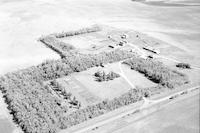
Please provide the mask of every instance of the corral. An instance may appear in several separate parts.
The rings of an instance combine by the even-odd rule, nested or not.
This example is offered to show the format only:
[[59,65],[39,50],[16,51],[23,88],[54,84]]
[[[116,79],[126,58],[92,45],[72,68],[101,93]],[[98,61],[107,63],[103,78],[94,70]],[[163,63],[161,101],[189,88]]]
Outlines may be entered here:
[[[132,30],[131,31],[112,27],[104,25],[94,25],[92,26],[87,28],[79,29],[72,31],[59,33],[55,33],[45,36],[41,37],[39,40],[49,47],[55,51],[63,57],[63,56],[67,54],[68,51],[77,51],[84,54],[92,54],[101,52],[106,51],[111,51],[114,49],[118,49],[135,48],[137,47],[136,51],[142,51],[142,55],[144,53],[152,52],[151,51],[153,48],[153,53],[159,54],[160,50],[158,49],[164,48],[169,45],[167,45],[159,42],[159,41],[152,38],[146,35],[137,32]],[[148,51],[143,50],[142,48],[150,48],[150,50]],[[63,48],[63,47],[68,47],[64,49]]]

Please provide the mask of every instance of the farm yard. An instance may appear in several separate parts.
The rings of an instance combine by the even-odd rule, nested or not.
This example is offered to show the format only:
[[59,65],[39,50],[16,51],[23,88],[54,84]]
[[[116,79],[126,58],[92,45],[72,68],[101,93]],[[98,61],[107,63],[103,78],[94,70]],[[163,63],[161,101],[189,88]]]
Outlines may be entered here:
[[[62,57],[64,57],[70,51],[74,51],[85,54],[90,54],[99,53],[105,51],[111,51],[114,49],[126,49],[130,50],[134,47],[138,47],[137,48],[136,52],[139,48],[144,53],[147,55],[154,53],[154,51],[149,51],[150,46],[154,50],[159,51],[166,48],[167,47],[174,47],[159,40],[158,40],[146,35],[133,30],[121,29],[109,26],[103,25],[92,25],[92,26],[72,31],[57,33],[53,33],[49,35],[45,36],[42,36],[39,40],[48,47],[55,51],[56,52]],[[143,49],[145,48],[146,50]]]
[[[136,46],[137,48],[138,49],[134,50],[136,53],[139,52],[139,54],[143,54],[143,56],[150,56],[154,57],[154,55],[159,54],[166,57],[167,58],[171,58],[178,61],[187,62],[193,65],[199,64],[198,63],[198,59],[190,53],[186,52],[187,50],[183,48],[180,48],[174,45],[171,45],[158,39],[156,39],[147,35],[143,34],[133,30],[121,29],[108,26],[104,25],[94,25],[89,27],[67,32],[55,33],[40,38],[41,43],[42,42],[55,51],[62,57],[63,57],[67,56],[69,51],[74,51],[85,54],[97,54],[104,51],[111,51],[114,49],[125,49],[129,50],[134,49]],[[128,36],[124,38],[121,38],[125,35],[125,36]],[[52,36],[56,36],[53,40]],[[153,49],[153,52],[152,50],[148,49]]]
[[[0,1],[0,41],[2,45],[0,48],[0,74],[5,74],[0,76],[0,89],[3,95],[3,102],[0,101],[0,109],[9,108],[0,112],[0,131],[5,132],[15,132],[19,133],[16,128],[15,123],[21,128],[22,132],[29,133],[55,133],[78,125],[94,119],[121,108],[131,106],[137,103],[142,102],[151,97],[154,90],[159,93],[153,93],[159,97],[161,93],[168,94],[161,90],[166,90],[170,92],[184,88],[189,88],[193,85],[200,85],[199,51],[199,27],[198,7],[183,2],[185,6],[163,2],[147,2],[125,1],[121,0],[117,1],[96,0],[96,2],[90,0],[74,1],[66,0],[56,1],[52,0],[48,1],[19,1]],[[117,126],[122,127],[126,125],[126,121],[115,122]],[[1,113],[8,116],[12,115],[14,124],[10,118],[1,117]],[[173,130],[178,131],[176,126],[171,126],[169,131]],[[129,128],[121,131],[132,131]],[[4,101],[8,106],[4,106]],[[167,111],[173,112],[173,109]],[[191,106],[188,108],[195,108]]]
[[[164,88],[169,90],[172,89],[189,84],[191,79],[189,79],[187,74],[182,73],[177,69],[172,69],[166,65],[159,61],[159,57],[164,57],[160,49],[166,47],[166,44],[154,41],[156,40],[151,41],[150,37],[133,31],[129,32],[125,30],[101,25],[93,25],[93,26],[75,30],[59,33],[53,33],[49,35],[40,37],[39,40],[45,45],[60,55],[62,59],[54,60],[48,60],[40,64],[15,73],[9,73],[1,78],[0,82],[0,86],[9,102],[19,97],[10,97],[15,91],[26,98],[30,99],[34,98],[37,103],[45,105],[41,107],[37,106],[38,110],[48,110],[50,115],[45,116],[46,124],[51,128],[39,126],[35,123],[28,123],[22,119],[23,117],[14,115],[14,118],[25,132],[29,132],[32,130],[29,125],[33,125],[35,132],[50,132],[50,130],[56,131],[69,128],[91,119],[107,113],[117,109],[140,101],[145,97],[161,93]],[[21,113],[24,108],[13,108],[15,103],[10,102],[11,111]],[[23,101],[19,100],[21,106],[26,106],[26,104],[35,104],[32,100]],[[46,115],[42,111],[37,115],[39,124],[40,115]],[[25,80],[27,88],[25,87],[21,90],[20,86],[24,86],[23,81]],[[35,91],[41,91],[37,93],[39,100],[35,96]],[[96,34],[101,34],[101,36],[94,38]],[[14,91],[4,91],[10,88]],[[68,41],[62,39],[70,37]],[[25,109],[27,114],[29,114],[29,110]],[[18,85],[14,83],[19,80]],[[48,121],[48,119],[55,119],[52,121]],[[58,124],[60,127],[53,127]],[[80,42],[76,42],[78,38]],[[92,47],[91,43],[95,43]],[[26,91],[30,91],[30,93],[26,93]],[[52,111],[48,109],[52,107]],[[34,114],[33,110],[30,114]],[[34,109],[34,106],[29,107]],[[41,89],[37,89],[39,86]],[[45,96],[39,96],[45,94]]]
[[[53,33],[49,35],[40,37],[39,40],[40,41],[49,48],[58,53],[62,58],[58,60],[48,60],[38,65],[26,69],[15,73],[9,73],[0,79],[1,88],[9,101],[13,101],[14,99],[20,97],[8,97],[16,91],[21,95],[30,99],[34,98],[40,105],[42,100],[44,107],[37,106],[38,110],[48,110],[51,115],[45,116],[46,124],[52,128],[45,128],[35,125],[37,123],[28,123],[22,119],[23,117],[13,115],[15,120],[19,122],[25,132],[31,131],[30,124],[33,124],[35,132],[48,132],[51,130],[55,131],[69,128],[77,125],[83,122],[115,110],[121,107],[129,105],[142,100],[143,97],[150,97],[151,93],[156,94],[155,90],[161,93],[163,88],[172,89],[189,84],[190,82],[187,74],[181,73],[178,69],[174,70],[160,62],[158,58],[163,56],[160,52],[159,48],[164,47],[161,43],[157,43],[155,41],[148,41],[149,37],[143,34],[141,35],[134,31],[128,32],[125,30],[111,27],[94,25],[93,26],[71,31],[59,33]],[[100,50],[83,44],[90,44],[93,39],[95,43],[102,42],[95,46],[100,47]],[[25,108],[13,108],[13,104],[12,106],[11,111],[16,111],[20,113]],[[104,34],[105,38],[97,39],[94,36],[99,33]],[[64,42],[61,38],[67,38],[71,37],[71,42]],[[20,102],[28,102],[27,104],[35,104],[32,100],[25,101],[17,100]],[[73,42],[73,37],[81,41],[74,45]],[[23,79],[25,79],[27,87],[20,88],[25,84],[21,84]],[[15,80],[20,80],[19,85],[15,85]],[[35,96],[35,91],[41,91],[37,93],[39,100]],[[106,39],[112,42],[111,44],[103,40]],[[10,88],[14,91],[4,91]],[[55,120],[59,127],[55,127]],[[21,106],[27,106],[23,103],[20,103]],[[48,121],[48,119],[55,119],[52,121]],[[38,96],[45,94],[45,97]],[[45,115],[45,111],[40,113]],[[38,113],[38,123],[40,118]],[[140,44],[137,42],[139,37]],[[99,52],[90,52],[94,50]],[[26,91],[30,91],[30,93],[26,93]],[[49,110],[50,106],[53,110]],[[129,37],[134,36],[133,39]],[[89,53],[84,51],[90,51]],[[39,86],[41,89],[37,89]],[[33,106],[29,108],[34,108]]]

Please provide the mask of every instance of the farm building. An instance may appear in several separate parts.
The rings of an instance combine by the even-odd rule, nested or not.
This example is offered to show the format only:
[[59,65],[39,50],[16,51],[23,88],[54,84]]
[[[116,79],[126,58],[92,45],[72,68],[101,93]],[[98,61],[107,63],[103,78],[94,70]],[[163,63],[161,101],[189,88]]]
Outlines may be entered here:
[[122,34],[121,37],[123,39],[127,39],[128,37],[128,35],[126,34]]
[[160,51],[152,47],[148,46],[144,46],[143,49],[147,50],[156,54],[160,54]]
[[107,47],[114,48],[117,46],[115,44],[109,44],[109,46]]

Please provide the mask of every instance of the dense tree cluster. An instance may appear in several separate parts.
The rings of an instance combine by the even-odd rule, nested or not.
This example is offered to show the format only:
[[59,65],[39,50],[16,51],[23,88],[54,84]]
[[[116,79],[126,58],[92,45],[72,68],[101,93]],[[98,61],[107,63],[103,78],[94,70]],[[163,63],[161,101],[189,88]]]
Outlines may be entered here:
[[177,67],[185,69],[191,69],[191,68],[190,64],[186,63],[179,63],[175,66]]
[[52,35],[56,37],[56,38],[60,38],[72,36],[83,34],[88,33],[100,31],[103,29],[99,26],[97,25],[92,25],[91,27],[83,28],[78,30],[65,32],[59,33],[54,33],[50,35]]
[[42,133],[40,132],[46,133],[44,132],[54,133],[56,132],[59,126],[58,124],[59,122],[58,118],[62,117],[63,113],[62,107],[57,103],[60,103],[59,99],[55,97],[52,94],[52,90],[46,87],[43,87],[43,84],[35,79],[34,73],[30,71],[24,70],[22,71],[15,72],[13,73],[9,73],[0,79],[0,88],[4,95],[5,100],[8,105],[8,108],[13,115],[13,119],[19,124],[24,132],[29,133]]
[[[77,100],[75,96],[72,98],[72,93],[66,91],[65,87],[58,82],[54,79],[55,80],[50,81],[49,84],[46,85],[49,85],[59,98],[60,97],[61,97],[61,101],[63,101],[67,104],[66,106],[70,108],[73,108],[71,107],[79,109],[81,106],[81,102]],[[65,111],[66,113],[66,110]]]
[[[105,100],[100,103],[86,107],[87,108],[79,109],[66,115],[67,108],[62,103],[62,99],[69,100],[70,104],[77,105],[79,104],[75,97],[71,99],[71,94],[69,93],[54,79],[69,75],[71,73],[83,71],[95,66],[99,66],[103,64],[115,62],[131,58],[123,63],[130,65],[131,68],[143,73],[151,80],[162,85],[172,88],[177,85],[181,85],[189,81],[186,76],[176,71],[171,70],[165,67],[160,63],[142,59],[134,56],[134,53],[117,49],[110,52],[104,52],[97,54],[83,54],[70,51],[74,49],[72,45],[61,42],[55,38],[59,38],[77,35],[87,33],[99,31],[102,29],[97,26],[93,26],[93,27],[81,29],[76,31],[66,32],[50,35],[39,40],[60,54],[63,58],[59,60],[50,60],[46,61],[41,64],[18,71],[6,74],[0,78],[0,89],[3,93],[6,102],[10,111],[13,115],[14,119],[26,133],[55,133],[57,130],[67,128],[111,111],[124,106],[135,102],[141,100],[143,96],[149,97],[150,93],[148,89],[133,89],[127,93],[119,97],[112,100]],[[120,76],[112,72],[99,77],[108,80],[113,79]],[[50,80],[52,80],[49,85],[44,83]]]
[[[61,106],[61,102],[59,98],[54,95],[54,91],[48,86],[44,85],[44,81],[52,80],[60,77],[65,76],[71,73],[85,70],[94,66],[97,66],[103,63],[110,63],[118,61],[129,58],[133,56],[133,54],[126,51],[120,50],[116,50],[111,52],[105,52],[97,54],[92,55],[88,54],[89,55],[79,54],[75,55],[74,52],[71,56],[70,53],[67,58],[65,58],[58,60],[53,60],[47,61],[37,66],[34,66],[29,68],[14,72],[5,74],[4,76],[0,77],[0,89],[3,93],[9,109],[13,115],[15,120],[21,127],[26,133],[53,133],[63,125],[63,123],[68,123],[69,120],[63,121],[63,113],[65,113],[65,110],[63,106]],[[71,119],[73,117],[66,117]],[[60,123],[62,119],[62,125]]]
[[[70,94],[68,93],[54,81],[49,85],[44,84],[44,82],[65,76],[70,74],[74,72],[78,72],[86,70],[89,68],[103,64],[115,62],[126,59],[129,59],[123,63],[125,63],[131,66],[131,68],[143,73],[150,79],[156,82],[171,88],[176,85],[180,85],[188,82],[187,78],[182,74],[176,71],[171,70],[165,67],[159,62],[154,62],[150,60],[146,60],[135,57],[133,53],[122,50],[115,50],[110,52],[104,52],[97,54],[88,54],[72,53],[67,55],[67,57],[59,60],[50,60],[42,63],[42,64],[18,71],[6,74],[0,78],[0,89],[3,93],[9,109],[13,115],[15,120],[21,127],[26,133],[54,133],[61,128],[66,128],[77,124],[100,115],[115,109],[129,104],[141,99],[142,96],[149,96],[149,91],[142,91],[138,89],[135,89],[124,95],[118,98],[108,101],[104,101],[98,104],[89,106],[87,108],[81,109],[67,115],[65,114],[66,110],[66,106],[62,106],[62,101],[59,97],[55,95],[56,91],[66,99],[68,99]],[[76,104],[77,100],[73,98],[72,101],[75,101],[71,104]]]
[[[142,96],[150,96],[149,91],[142,91],[138,89],[135,89],[119,97],[109,101],[108,100],[98,104],[89,106],[87,108],[81,109],[67,115],[65,115],[66,107],[62,105],[62,100],[54,94],[57,92],[65,98],[63,99],[69,99],[71,98],[70,94],[65,91],[66,90],[55,81],[50,82],[51,85],[52,86],[44,85],[44,82],[65,76],[74,72],[78,72],[83,71],[95,66],[99,66],[102,64],[110,63],[126,59],[129,59],[123,63],[130,65],[132,69],[134,69],[145,74],[151,80],[165,86],[172,88],[177,85],[181,85],[188,82],[187,78],[182,74],[176,71],[171,70],[167,68],[159,62],[155,62],[151,60],[145,60],[134,56],[133,53],[121,50],[115,50],[110,52],[104,52],[97,54],[87,54],[74,53],[70,54],[65,58],[58,60],[50,60],[43,63],[42,64],[18,71],[6,74],[0,78],[0,88],[3,93],[9,109],[13,115],[15,120],[21,127],[25,132],[30,133],[52,133],[56,132],[59,128],[66,128],[77,124],[100,115],[115,109],[129,104],[140,100]],[[74,106],[77,102],[76,98],[72,98]]]
[[126,105],[128,105],[136,102],[140,100],[141,100],[144,95],[144,91],[141,89],[131,89],[130,91],[124,94],[117,98],[115,98],[112,100],[105,100],[97,104],[88,106],[85,108],[75,111],[68,115],[62,118],[60,122],[61,122],[61,129],[64,129],[78,124],[88,120],[106,113],[113,110],[117,109]]
[[61,38],[71,36],[83,34],[88,33],[100,31],[102,29],[99,26],[95,25],[91,26],[93,27],[84,28],[74,31],[65,32],[59,33],[55,33],[47,36],[43,36],[38,39],[40,41],[46,45],[46,46],[50,48],[56,52],[63,58],[68,54],[68,51],[73,50],[76,48],[72,45],[68,43],[63,42],[58,40],[57,38]]
[[41,76],[43,80],[50,80],[64,76],[74,72],[78,72],[86,70],[89,68],[96,66],[100,66],[102,64],[110,63],[115,62],[133,57],[134,55],[133,53],[122,50],[116,49],[116,50],[109,52],[104,52],[97,54],[82,54],[78,53],[76,54],[72,53],[67,56],[67,58],[63,58],[62,60],[53,60],[47,61],[37,66],[37,68],[41,71],[39,71]]
[[112,71],[106,74],[104,71],[100,72],[102,71],[98,71],[93,75],[96,77],[96,81],[100,82],[105,81],[113,80],[114,79],[120,77],[120,75],[114,72],[112,72]]
[[151,80],[156,83],[158,83],[164,86],[171,88],[185,84],[189,82],[189,80],[187,76],[177,71],[173,70],[170,69],[165,66],[160,62],[151,60],[146,60],[142,58],[134,57],[132,58],[127,60],[123,62],[123,63],[128,65],[132,67],[130,68],[133,69],[142,73]]
[[60,41],[53,36],[48,36],[44,37],[40,37],[42,38],[38,39],[48,47],[55,51],[56,52],[62,57],[65,57],[65,53],[71,50],[75,49],[75,47],[73,45]]

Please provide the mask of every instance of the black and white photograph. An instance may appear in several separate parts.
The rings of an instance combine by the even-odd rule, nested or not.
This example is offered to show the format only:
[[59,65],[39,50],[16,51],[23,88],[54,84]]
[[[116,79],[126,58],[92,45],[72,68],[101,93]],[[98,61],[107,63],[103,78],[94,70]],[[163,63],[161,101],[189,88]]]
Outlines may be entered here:
[[0,133],[200,133],[200,0],[0,0]]

